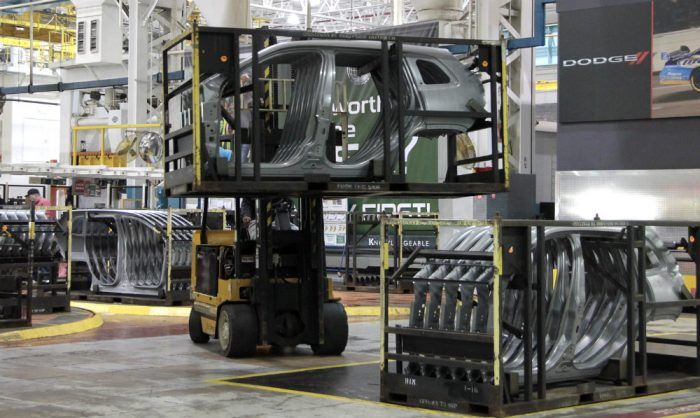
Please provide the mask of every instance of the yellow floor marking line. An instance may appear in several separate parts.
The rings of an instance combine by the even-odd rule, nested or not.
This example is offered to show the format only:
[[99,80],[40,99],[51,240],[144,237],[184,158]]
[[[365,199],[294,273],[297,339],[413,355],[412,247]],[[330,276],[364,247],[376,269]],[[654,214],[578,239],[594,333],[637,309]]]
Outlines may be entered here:
[[[348,316],[379,316],[381,312],[381,308],[378,306],[346,306],[345,309]],[[389,316],[400,316],[409,315],[411,309],[407,307],[391,307],[387,310],[389,311]]]
[[657,337],[661,336],[678,335],[694,335],[697,333],[694,331],[678,331],[674,332],[654,333],[647,334],[648,337]]
[[[76,301],[72,301],[70,306],[92,311],[96,313],[103,313],[127,315],[154,316],[188,317],[190,313],[191,307],[187,306],[178,306],[174,307],[170,306],[164,307],[158,306],[130,305]],[[351,317],[358,316],[380,316],[380,307],[376,306],[352,306],[345,308],[347,315]],[[389,309],[389,316],[391,317],[408,315],[410,311],[408,307],[393,307]]]
[[372,360],[374,361],[354,362],[321,366],[316,366],[305,368],[289,369],[267,372],[255,373],[243,375],[236,375],[208,380],[211,383],[220,383],[220,381],[226,381],[236,379],[241,379],[259,377],[263,377],[283,374],[313,371],[336,368],[375,364],[379,365],[379,360]]
[[676,414],[672,415],[664,416],[664,418],[678,418],[693,417],[697,417],[700,413],[700,411],[694,411],[696,412],[692,412]]
[[191,307],[187,306],[178,306],[174,307],[170,306],[165,307],[159,306],[129,305],[102,303],[98,303],[78,301],[72,301],[70,306],[89,310],[98,313],[104,313],[124,315],[155,316],[182,317],[189,317]]
[[287,374],[354,366],[375,364],[379,367],[379,361],[369,361],[367,362],[356,362],[314,367],[266,372],[220,378],[207,380],[208,383],[225,385],[253,390],[258,390],[286,394],[305,396],[336,401],[341,402],[375,406],[394,409],[398,409],[440,416],[469,417],[476,417],[476,416],[424,409],[368,400],[352,398],[334,395],[280,388],[269,386],[235,382],[229,381],[248,378]]
[[[599,402],[593,402],[581,405],[577,405],[566,407],[544,410],[546,411],[534,412],[520,415],[516,415],[516,417],[538,416],[545,412],[548,414],[554,413],[558,411],[573,409],[581,409],[585,408],[598,407],[602,405],[621,405],[626,402],[629,403],[641,399],[649,399],[663,397],[689,390],[687,389],[680,389],[677,390],[641,396],[635,395],[625,398]],[[645,411],[636,411],[640,413]]]
[[103,325],[103,318],[96,312],[93,316],[75,322],[63,324],[45,326],[14,331],[4,333],[0,333],[0,342],[11,342],[67,335],[79,333],[97,328]]

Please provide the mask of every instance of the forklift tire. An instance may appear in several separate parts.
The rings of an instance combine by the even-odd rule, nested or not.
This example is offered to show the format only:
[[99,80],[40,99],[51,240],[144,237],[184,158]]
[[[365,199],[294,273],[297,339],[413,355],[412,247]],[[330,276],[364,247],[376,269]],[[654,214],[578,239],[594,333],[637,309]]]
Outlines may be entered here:
[[315,355],[340,355],[345,350],[348,339],[348,321],[344,306],[340,303],[334,302],[324,303],[324,340],[323,344],[316,344],[311,346]]
[[201,314],[197,312],[192,307],[189,317],[189,335],[192,341],[197,344],[203,344],[208,343],[210,339],[209,335],[203,332],[202,327],[201,318]]
[[255,355],[257,346],[258,336],[258,330],[257,317],[254,310],[250,305],[242,304],[230,304],[222,306],[217,323],[217,329],[220,347],[224,356],[229,357],[251,357]]

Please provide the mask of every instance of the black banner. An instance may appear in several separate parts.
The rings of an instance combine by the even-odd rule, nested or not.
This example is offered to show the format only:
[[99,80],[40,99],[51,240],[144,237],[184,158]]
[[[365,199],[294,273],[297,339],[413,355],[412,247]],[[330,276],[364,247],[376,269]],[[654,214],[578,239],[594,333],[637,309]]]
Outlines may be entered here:
[[559,20],[559,115],[560,123],[617,120],[645,119],[651,117],[652,25],[652,4],[650,0],[637,3],[573,10],[560,9]]

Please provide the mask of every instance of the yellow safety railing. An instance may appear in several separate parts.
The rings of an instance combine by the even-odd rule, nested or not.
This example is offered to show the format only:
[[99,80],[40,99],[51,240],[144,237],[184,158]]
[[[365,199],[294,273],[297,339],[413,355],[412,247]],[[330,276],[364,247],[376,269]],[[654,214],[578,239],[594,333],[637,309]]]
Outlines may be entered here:
[[99,157],[100,159],[100,165],[106,165],[106,160],[108,156],[106,150],[106,131],[113,129],[150,129],[161,128],[162,124],[150,123],[143,124],[127,124],[105,125],[95,125],[73,126],[72,131],[72,165],[79,165],[78,159],[81,154],[78,150],[78,133],[84,131],[99,131],[100,145]]

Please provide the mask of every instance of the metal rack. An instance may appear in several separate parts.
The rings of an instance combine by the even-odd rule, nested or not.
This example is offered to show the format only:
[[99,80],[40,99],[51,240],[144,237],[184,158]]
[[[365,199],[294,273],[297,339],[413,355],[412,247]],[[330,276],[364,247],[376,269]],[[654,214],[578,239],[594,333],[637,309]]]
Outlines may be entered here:
[[[646,257],[637,256],[645,246],[645,227],[688,227],[687,251],[696,264],[696,274],[700,273],[700,247],[696,242],[700,229],[698,222],[628,221],[586,221],[578,222],[507,220],[471,221],[405,220],[382,218],[382,263],[389,261],[386,238],[401,225],[434,225],[440,227],[491,227],[494,252],[448,251],[416,248],[391,277],[382,269],[381,304],[381,399],[385,402],[459,412],[479,412],[500,416],[657,393],[700,386],[700,310],[695,310],[696,329],[694,341],[647,336],[647,314],[651,309],[693,307],[700,305],[700,293],[689,299],[666,302],[648,302],[643,290],[646,282]],[[546,297],[548,290],[546,266],[545,227],[588,228],[614,228],[620,233],[608,243],[627,252],[624,265],[634,267],[624,270],[620,291],[625,299],[626,341],[621,355],[610,360],[599,376],[575,381],[558,381],[547,374],[545,351],[535,347],[546,347],[545,323],[547,307]],[[487,265],[493,267],[493,279],[485,290],[490,302],[492,323],[488,332],[463,332],[389,323],[388,284],[419,259],[436,259]],[[450,379],[444,376],[412,375],[403,368],[408,362],[481,371],[483,379],[469,380]],[[521,337],[523,350],[522,376],[504,371],[504,344],[506,332]],[[521,289],[525,301],[523,318],[535,318],[512,324],[502,318],[504,290]],[[670,347],[691,347],[693,351],[691,357],[671,354]],[[649,347],[650,343],[661,344],[662,349]],[[413,282],[431,280],[411,278]]]
[[[226,211],[221,209],[174,209],[170,208],[155,220],[155,226],[151,226],[152,232],[163,246],[163,267],[165,275],[157,291],[140,288],[141,292],[126,293],[106,287],[94,287],[95,282],[86,260],[76,261],[73,267],[76,271],[76,285],[72,295],[74,299],[135,304],[180,305],[190,301],[191,266],[188,258],[186,263],[173,261],[178,248],[190,248],[192,240],[192,231],[202,229],[202,211],[208,211],[208,227],[214,229],[226,229]],[[106,222],[104,216],[109,218],[111,210],[95,210],[93,214],[76,214],[78,220],[87,216],[88,222]],[[94,233],[76,229],[75,237],[78,250],[85,247],[84,241]],[[114,216],[126,216],[132,213],[135,218],[151,211],[129,210],[114,210]],[[118,240],[116,229],[108,234]],[[183,225],[183,219],[187,220],[187,224]],[[105,213],[101,218],[101,213]]]
[[[2,260],[0,279],[0,292],[3,308],[7,313],[0,321],[0,326],[9,327],[31,325],[33,313],[51,313],[57,311],[70,311],[70,292],[72,271],[71,267],[70,250],[72,245],[70,221],[73,208],[60,206],[51,207],[31,208],[29,221],[4,221],[1,226],[3,234],[15,242],[17,249],[14,256]],[[67,240],[65,241],[66,259],[57,259],[51,255],[37,252],[36,237],[38,229],[45,233],[66,234]],[[67,213],[68,221],[67,231],[62,231],[60,222],[56,219],[38,222],[35,217],[35,209]],[[27,239],[19,238],[26,235]]]
[[32,292],[31,279],[14,274],[7,276],[0,276],[0,303],[2,306],[2,312],[0,316],[0,328],[5,327],[10,327],[31,326],[31,296]]
[[[260,29],[194,27],[165,46],[163,51],[165,167],[166,191],[171,196],[252,196],[282,194],[287,195],[312,194],[330,196],[381,194],[452,196],[473,195],[506,191],[508,187],[509,167],[502,150],[508,150],[507,122],[505,118],[506,75],[502,43],[491,41],[332,33]],[[413,183],[406,181],[405,158],[398,158],[405,148],[406,134],[402,123],[398,123],[398,148],[392,152],[390,142],[391,115],[387,106],[382,111],[384,156],[380,164],[375,164],[372,178],[336,179],[326,175],[307,175],[302,178],[278,178],[261,175],[261,163],[264,150],[261,101],[263,85],[266,81],[259,55],[265,40],[273,37],[303,40],[379,41],[381,48],[378,70],[384,80],[395,78],[399,90],[405,78],[402,64],[391,68],[390,62],[404,62],[404,45],[413,44],[450,46],[468,50],[476,49],[476,65],[479,71],[489,77],[487,83],[490,108],[484,112],[460,110],[438,111],[407,109],[404,103],[398,104],[397,117],[401,121],[410,116],[472,118],[479,120],[471,130],[489,129],[492,149],[490,154],[457,161],[456,135],[449,135],[446,181],[442,183]],[[212,167],[222,163],[218,158],[207,156],[200,105],[191,107],[191,124],[174,129],[169,118],[169,102],[178,96],[189,95],[183,102],[200,103],[202,81],[213,74],[223,74],[237,80],[241,70],[241,38],[250,38],[252,42],[252,153],[253,177],[244,176],[239,157],[232,176],[220,178],[210,173]],[[168,74],[169,53],[174,49],[187,47],[192,49],[192,78],[172,88]],[[232,93],[235,103],[235,117],[231,125],[235,132],[241,132],[241,95],[243,89],[238,82],[232,82]],[[492,169],[486,172],[458,175],[457,166],[490,161]],[[243,135],[234,135],[230,145],[234,156],[241,156]],[[390,101],[390,83],[382,83],[379,94],[385,107]],[[499,110],[499,100],[505,104]]]
[[[379,291],[379,275],[380,265],[369,267],[361,270],[358,266],[358,256],[369,255],[375,257],[379,255],[381,247],[371,248],[360,246],[361,242],[373,232],[378,233],[381,223],[382,216],[391,216],[403,219],[409,218],[432,219],[437,219],[438,213],[401,212],[395,215],[389,215],[378,213],[370,213],[353,211],[346,214],[346,229],[348,236],[344,250],[344,281],[343,285],[345,290],[356,290]],[[392,259],[391,263],[391,271],[397,270],[403,259],[413,251],[413,247],[404,245],[404,239],[411,235],[404,232],[403,228],[396,228],[392,236],[389,253]],[[401,293],[411,292],[412,287],[409,283],[395,282],[389,284],[392,290]],[[438,229],[432,226],[427,228],[435,234],[436,244],[438,237]],[[360,235],[360,227],[367,227],[366,231]]]

